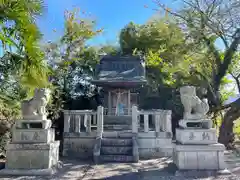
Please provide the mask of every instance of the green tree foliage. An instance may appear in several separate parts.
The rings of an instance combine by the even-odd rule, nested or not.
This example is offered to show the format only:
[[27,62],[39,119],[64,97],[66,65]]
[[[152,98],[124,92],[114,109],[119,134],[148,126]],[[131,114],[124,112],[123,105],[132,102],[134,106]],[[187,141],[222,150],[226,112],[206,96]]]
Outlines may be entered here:
[[[64,33],[60,40],[56,42],[51,42],[46,45],[45,48],[46,59],[48,60],[48,64],[51,66],[52,72],[50,79],[54,86],[54,94],[60,98],[55,98],[52,103],[53,105],[49,105],[50,109],[52,109],[50,113],[55,120],[58,116],[60,111],[64,103],[68,109],[67,105],[70,103],[69,101],[76,96],[82,95],[91,94],[92,90],[92,86],[88,81],[92,74],[93,70],[99,59],[98,54],[98,48],[92,47],[86,45],[87,41],[102,32],[102,29],[95,30],[95,21],[89,17],[85,17],[83,13],[78,9],[74,9],[71,11],[66,11],[64,15],[65,20],[64,27]],[[53,108],[55,104],[56,106]]]
[[[184,5],[178,12],[169,11],[179,22],[190,39],[199,45],[204,45],[207,49],[207,51],[211,58],[210,59],[209,64],[211,77],[204,77],[206,67],[204,66],[197,71],[196,72],[201,75],[203,79],[204,79],[209,91],[209,98],[212,104],[212,112],[218,113],[222,108],[231,107],[225,114],[220,130],[219,141],[227,146],[233,142],[233,138],[234,136],[232,130],[233,121],[240,117],[240,113],[237,103],[232,103],[226,106],[222,106],[223,98],[223,93],[221,96],[221,91],[223,84],[227,82],[225,77],[231,68],[231,64],[234,63],[234,58],[238,49],[240,41],[240,35],[239,20],[240,14],[239,12],[240,2],[235,0],[231,1],[216,0],[214,1],[188,0],[181,0]],[[221,41],[224,45],[224,50],[223,52],[216,47],[216,40]],[[159,1],[155,1],[161,9],[167,10],[166,6]]]

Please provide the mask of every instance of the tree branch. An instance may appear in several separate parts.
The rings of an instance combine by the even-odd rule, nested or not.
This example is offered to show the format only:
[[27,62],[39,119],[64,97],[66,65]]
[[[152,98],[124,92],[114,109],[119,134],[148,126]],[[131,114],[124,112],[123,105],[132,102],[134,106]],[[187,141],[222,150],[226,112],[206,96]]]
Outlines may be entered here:
[[237,51],[238,46],[240,43],[240,28],[238,28],[234,34],[235,37],[232,42],[229,48],[226,50],[223,63],[221,65],[217,74],[215,78],[216,88],[218,88],[220,87],[221,79],[225,76],[230,64],[231,64],[234,53]]

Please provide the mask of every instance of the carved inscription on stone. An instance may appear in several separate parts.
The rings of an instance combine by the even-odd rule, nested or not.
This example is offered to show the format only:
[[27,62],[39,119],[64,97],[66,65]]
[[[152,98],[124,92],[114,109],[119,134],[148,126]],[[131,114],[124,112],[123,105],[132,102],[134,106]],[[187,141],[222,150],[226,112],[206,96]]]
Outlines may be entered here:
[[40,138],[39,133],[35,132],[32,137],[30,133],[26,133],[22,132],[21,135],[21,140],[25,140],[30,141],[30,140],[35,141],[40,140]]
[[194,140],[196,136],[195,136],[193,132],[191,132],[189,138],[189,140]]
[[21,133],[21,139],[24,140],[29,140],[29,135],[28,137],[25,133]]
[[202,135],[202,140],[210,140],[210,137],[208,133],[206,132],[205,131]]

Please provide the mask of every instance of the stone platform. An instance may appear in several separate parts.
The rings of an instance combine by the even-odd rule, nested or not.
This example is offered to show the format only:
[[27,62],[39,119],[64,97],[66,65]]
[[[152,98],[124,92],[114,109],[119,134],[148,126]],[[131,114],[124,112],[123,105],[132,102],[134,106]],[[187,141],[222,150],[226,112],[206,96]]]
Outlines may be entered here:
[[[5,169],[0,171],[0,175],[50,175],[55,173],[57,167],[59,162],[59,148],[60,142],[55,140],[55,131],[49,127],[52,121],[48,120],[35,120],[31,121],[27,120],[19,120],[15,125],[13,131],[12,141],[7,145],[6,160]],[[35,125],[40,126],[39,128],[33,128]]]
[[182,144],[207,144],[216,144],[217,142],[216,129],[213,128],[209,129],[193,129],[189,128],[187,129],[183,129],[177,128],[176,131],[176,141]]
[[179,169],[184,170],[221,170],[225,168],[224,155],[225,146],[221,144],[200,145],[187,145],[175,144],[175,147],[173,153],[173,161]]

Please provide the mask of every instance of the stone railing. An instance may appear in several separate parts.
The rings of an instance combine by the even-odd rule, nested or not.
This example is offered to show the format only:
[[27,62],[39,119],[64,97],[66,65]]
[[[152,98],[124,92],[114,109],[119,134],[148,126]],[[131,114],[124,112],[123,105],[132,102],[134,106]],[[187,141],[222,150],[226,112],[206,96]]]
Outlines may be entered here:
[[132,131],[133,133],[137,133],[138,132],[138,128],[140,125],[139,117],[142,115],[144,120],[143,131],[147,133],[148,132],[150,131],[149,124],[150,124],[149,119],[150,114],[153,118],[154,130],[156,132],[164,131],[162,132],[172,132],[171,114],[171,110],[163,110],[159,109],[155,110],[139,110],[138,111],[137,106],[133,106],[132,109]]
[[[100,105],[97,109],[97,111],[89,110],[64,110],[64,132],[67,133],[76,132],[74,133],[86,132],[90,133],[94,127],[97,131],[98,135],[101,135],[103,131],[103,107],[101,106]],[[83,129],[81,128],[82,126],[83,128]]]
[[[111,115],[116,115],[116,108],[110,108],[112,109],[106,108],[104,108],[104,115],[113,116]],[[128,108],[123,108],[124,114],[123,112],[122,116],[131,116],[131,110],[133,109],[128,110]]]

